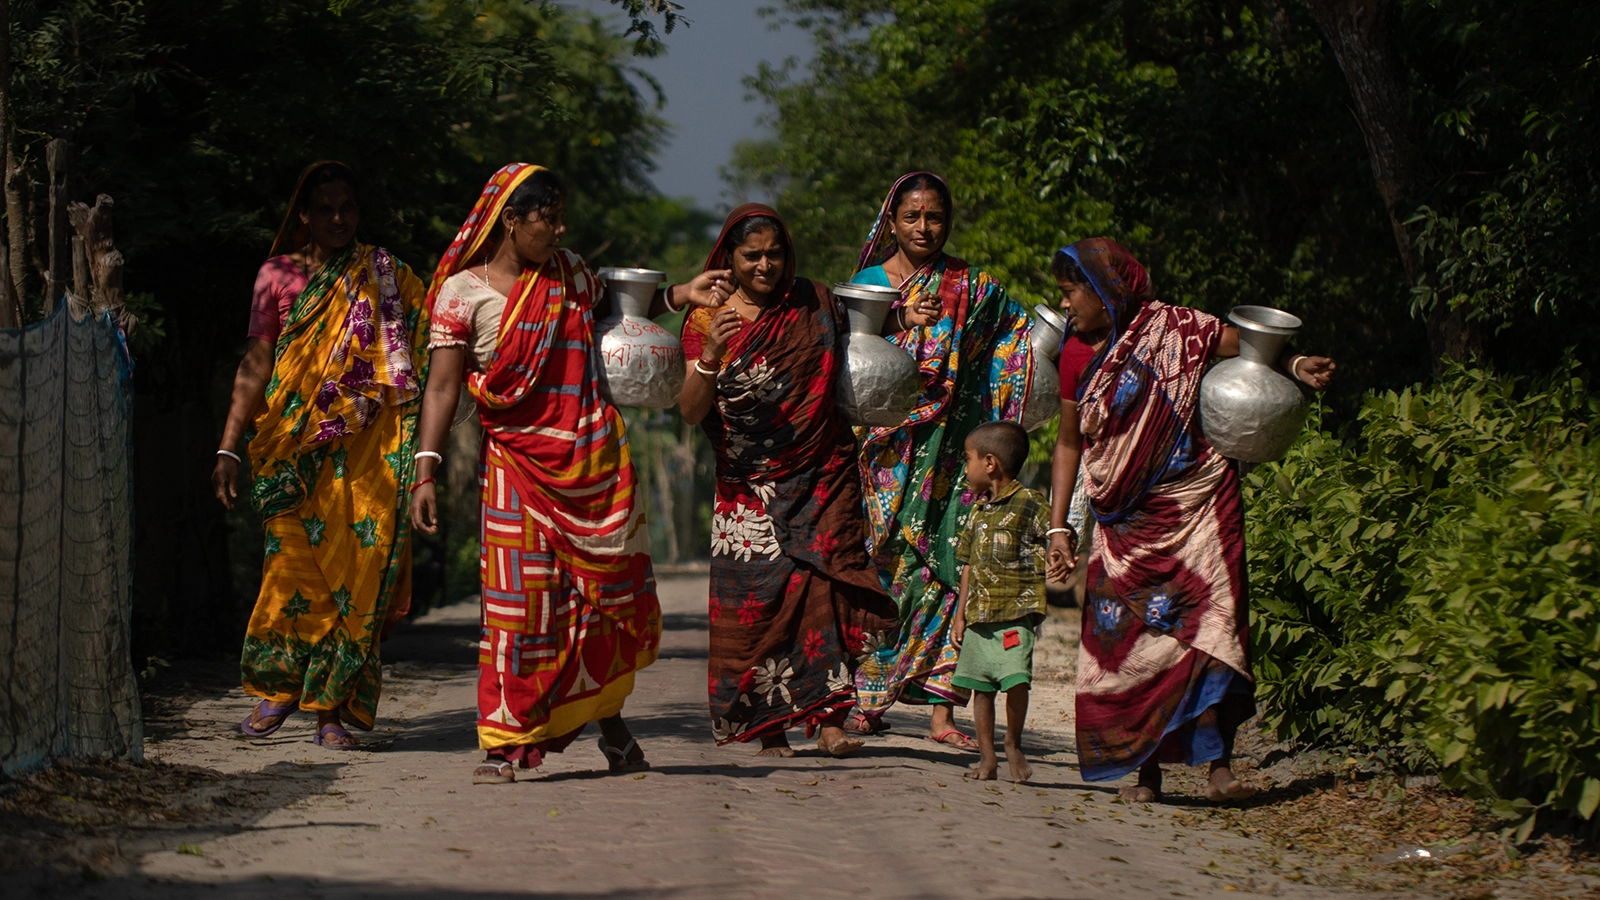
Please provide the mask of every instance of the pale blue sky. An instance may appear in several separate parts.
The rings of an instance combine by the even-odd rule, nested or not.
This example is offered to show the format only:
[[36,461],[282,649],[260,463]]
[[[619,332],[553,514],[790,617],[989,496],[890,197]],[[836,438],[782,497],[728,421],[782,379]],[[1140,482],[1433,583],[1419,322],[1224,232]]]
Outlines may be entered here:
[[[729,203],[719,171],[728,161],[735,142],[764,134],[757,121],[767,108],[760,100],[746,100],[742,77],[754,74],[763,60],[779,66],[788,57],[797,57],[802,65],[812,56],[809,35],[794,27],[772,30],[772,19],[759,17],[757,11],[773,0],[678,0],[688,21],[665,36],[666,54],[653,59],[635,59],[635,65],[658,79],[668,102],[662,114],[673,125],[669,142],[657,159],[658,168],[652,176],[659,190],[668,196],[691,198],[704,208],[720,212]],[[605,0],[582,0],[573,4],[621,20],[616,7]]]

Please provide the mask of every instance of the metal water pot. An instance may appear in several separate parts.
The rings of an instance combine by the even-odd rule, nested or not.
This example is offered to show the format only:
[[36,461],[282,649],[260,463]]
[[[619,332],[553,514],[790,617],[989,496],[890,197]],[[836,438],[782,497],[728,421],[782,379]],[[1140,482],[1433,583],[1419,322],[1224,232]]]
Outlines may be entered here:
[[849,326],[843,346],[843,368],[837,386],[837,403],[845,418],[853,425],[892,427],[901,425],[912,411],[921,392],[920,372],[915,360],[907,353],[883,338],[880,333],[887,314],[900,295],[896,289],[870,285],[839,283],[834,285],[833,292],[844,304]]
[[1060,413],[1060,381],[1058,367],[1064,336],[1069,326],[1063,314],[1047,305],[1042,304],[1034,307],[1029,340],[1033,355],[1033,371],[1023,409],[1022,424],[1029,432],[1041,427]]
[[603,283],[606,306],[605,317],[596,322],[597,347],[601,362],[601,391],[614,406],[666,408],[676,405],[685,379],[685,355],[678,339],[647,317],[655,291],[665,277],[664,272],[635,268],[601,268],[598,273]]
[[1261,306],[1239,306],[1227,318],[1238,327],[1240,335],[1240,356],[1216,363],[1204,377],[1200,389],[1200,426],[1205,437],[1218,452],[1230,458],[1254,464],[1281,459],[1300,433],[1310,404],[1296,382],[1273,367],[1285,343],[1303,324],[1299,318],[1282,310]]

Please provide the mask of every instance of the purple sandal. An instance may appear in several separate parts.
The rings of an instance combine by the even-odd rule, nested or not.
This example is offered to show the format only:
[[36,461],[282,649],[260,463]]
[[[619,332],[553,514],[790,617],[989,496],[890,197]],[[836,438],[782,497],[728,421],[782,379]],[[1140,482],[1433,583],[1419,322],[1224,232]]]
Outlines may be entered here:
[[[275,707],[268,700],[261,700],[251,715],[240,724],[241,730],[247,737],[262,738],[270,736],[280,729],[287,719],[298,707],[298,700],[292,700]],[[256,722],[277,717],[277,722],[263,729],[258,729],[250,724],[253,718]]]
[[[353,737],[339,723],[331,722],[320,727],[313,739],[314,744],[330,749],[341,751],[349,751],[362,749],[360,742],[350,743],[342,742]],[[329,741],[326,736],[332,732],[335,736],[335,740]]]

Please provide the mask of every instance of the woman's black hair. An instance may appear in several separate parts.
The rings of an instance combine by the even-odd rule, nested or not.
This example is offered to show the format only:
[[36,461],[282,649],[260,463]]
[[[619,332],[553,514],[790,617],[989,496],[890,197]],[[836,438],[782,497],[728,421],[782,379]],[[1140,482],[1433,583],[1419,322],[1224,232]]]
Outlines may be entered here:
[[943,180],[927,173],[920,173],[904,180],[895,189],[891,197],[889,209],[892,216],[898,216],[902,202],[907,194],[916,191],[933,191],[940,197],[947,217],[953,215],[953,204],[949,189]]
[[1086,285],[1091,283],[1078,264],[1065,249],[1058,251],[1053,258],[1051,266],[1051,274],[1054,278],[1074,284]]
[[731,228],[726,235],[722,249],[730,253],[754,234],[769,230],[774,232],[780,244],[784,242],[784,231],[777,220],[769,216],[757,215],[742,219]]
[[507,201],[507,208],[514,211],[520,219],[527,220],[536,215],[545,219],[563,204],[566,198],[565,186],[556,174],[543,168],[528,176],[511,194]]
[[296,199],[295,213],[305,212],[309,206],[311,197],[315,190],[328,184],[337,182],[347,184],[353,196],[359,196],[357,179],[353,170],[343,163],[329,162],[318,166],[307,174],[304,178]]

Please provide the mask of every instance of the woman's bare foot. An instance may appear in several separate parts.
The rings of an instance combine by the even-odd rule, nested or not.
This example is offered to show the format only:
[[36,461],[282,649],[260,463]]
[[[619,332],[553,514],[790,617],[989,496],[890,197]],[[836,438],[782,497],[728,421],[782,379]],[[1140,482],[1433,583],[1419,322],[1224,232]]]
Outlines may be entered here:
[[795,753],[790,746],[784,733],[779,733],[762,737],[762,748],[757,752],[757,757],[787,758],[794,757]]
[[1031,766],[1027,761],[1020,747],[1014,748],[1008,745],[1005,751],[1012,782],[1019,784],[1026,783],[1031,777],[1033,773]]
[[1214,803],[1238,802],[1254,796],[1255,790],[1244,785],[1236,778],[1227,764],[1213,763],[1205,794],[1206,798]]
[[981,761],[969,768],[963,777],[977,781],[992,781],[997,780],[998,760]]
[[864,742],[858,739],[849,737],[841,727],[833,725],[823,725],[819,731],[818,749],[834,757],[844,757],[854,753],[864,747]]
[[1162,778],[1159,765],[1147,764],[1141,767],[1137,785],[1120,788],[1118,792],[1119,799],[1129,803],[1151,803],[1160,802],[1162,798]]

